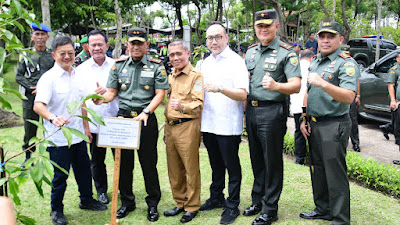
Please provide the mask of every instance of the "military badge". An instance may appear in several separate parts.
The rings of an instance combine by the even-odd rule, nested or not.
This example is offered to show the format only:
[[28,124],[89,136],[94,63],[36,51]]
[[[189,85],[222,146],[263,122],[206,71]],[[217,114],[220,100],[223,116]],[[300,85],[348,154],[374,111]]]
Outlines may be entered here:
[[166,77],[167,73],[166,74],[166,70],[161,70],[161,75],[164,77]]
[[116,68],[116,66],[114,65],[111,67],[112,68],[110,69],[114,71]]
[[117,81],[120,83],[122,83],[122,80],[120,79]]
[[124,68],[122,71],[122,73],[127,73],[127,69]]
[[147,85],[146,84],[144,88],[146,89],[144,90],[149,90],[151,88]]
[[124,92],[127,88],[126,84],[122,84],[121,87],[121,88]]
[[275,67],[276,66],[272,65],[270,67],[271,70],[275,69]]
[[266,64],[265,63],[264,69],[268,69],[268,66],[270,65]]
[[336,64],[336,60],[335,60],[331,62],[331,65],[335,65]]
[[273,53],[277,53],[278,51],[277,50],[273,50]]
[[348,67],[347,69],[346,67],[346,72],[349,76],[353,76],[355,73],[355,68],[353,67]]
[[127,85],[130,81],[130,79],[128,77],[126,80]]
[[324,71],[323,74],[322,72],[320,76],[321,76],[322,79],[324,77],[325,73]]
[[297,66],[298,64],[298,58],[296,57],[292,57],[291,56],[290,61],[293,66]]
[[330,74],[328,77],[329,80],[332,80],[333,78],[332,74],[331,76]]

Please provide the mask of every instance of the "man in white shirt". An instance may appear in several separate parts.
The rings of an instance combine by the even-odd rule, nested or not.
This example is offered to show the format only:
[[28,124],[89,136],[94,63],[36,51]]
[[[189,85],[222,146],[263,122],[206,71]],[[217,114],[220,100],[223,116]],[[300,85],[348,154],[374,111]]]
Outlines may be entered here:
[[[200,208],[201,211],[212,210],[210,209],[225,207],[225,209],[221,216],[220,224],[228,224],[233,223],[236,218],[240,213],[238,207],[240,200],[240,190],[242,174],[238,152],[243,128],[244,102],[246,100],[249,86],[249,81],[247,69],[243,59],[228,47],[229,37],[223,25],[218,22],[211,22],[209,27],[206,32],[207,44],[212,53],[209,57],[205,59],[201,66],[201,72],[204,78],[204,87],[205,91],[204,106],[202,114],[201,129],[203,136],[203,141],[207,149],[212,170],[212,183],[210,187],[210,197]],[[227,169],[229,177],[228,193],[229,197],[225,200],[223,190],[225,187],[225,175]]]
[[[106,56],[106,52],[109,46],[108,39],[103,31],[96,30],[92,30],[88,35],[89,52],[92,57],[80,65],[76,69],[76,74],[80,79],[84,80],[86,94],[94,94],[99,90],[101,95],[106,92],[105,86],[106,86],[110,70],[110,69],[114,64],[114,60]],[[90,143],[91,161],[91,169],[94,182],[97,191],[98,201],[104,204],[108,204],[109,200],[107,194],[108,185],[107,182],[107,175],[106,166],[104,162],[106,155],[106,148],[98,147],[97,142],[98,131],[99,127],[91,123],[89,123],[90,132],[92,136],[92,142]],[[118,110],[118,99],[115,99],[108,104],[96,105],[91,101],[87,101],[87,106],[104,117],[116,117]],[[89,118],[95,123],[90,114]]]
[[[88,157],[86,142],[81,138],[74,135],[72,141],[71,147],[68,147],[68,142],[61,131],[52,134],[62,126],[70,127],[86,134],[91,139],[87,121],[75,116],[70,117],[67,108],[67,104],[74,101],[80,101],[84,94],[83,85],[82,81],[78,79],[72,66],[75,57],[74,44],[69,37],[64,36],[55,38],[52,44],[52,55],[56,63],[53,67],[42,76],[37,85],[37,92],[34,107],[34,111],[43,118],[43,124],[48,132],[44,135],[57,146],[48,147],[50,159],[68,172],[72,165],[80,196],[79,208],[97,211],[102,211],[108,208],[99,202],[93,199],[89,155]],[[50,214],[54,225],[63,225],[68,223],[63,213],[64,206],[62,202],[66,188],[68,175],[63,172],[54,165],[54,177],[52,181],[51,200],[52,213]],[[86,116],[86,112],[79,110],[73,115],[82,116]]]
[[296,129],[295,130],[295,151],[296,157],[295,164],[304,164],[304,158],[306,154],[306,141],[300,129],[300,122],[299,120],[303,112],[302,109],[303,105],[304,96],[307,90],[307,77],[309,72],[308,69],[310,65],[312,59],[314,55],[313,51],[307,49],[300,52],[300,66],[302,79],[301,80],[301,88],[299,93],[294,94],[290,95],[290,109],[291,113],[294,117],[295,125]]

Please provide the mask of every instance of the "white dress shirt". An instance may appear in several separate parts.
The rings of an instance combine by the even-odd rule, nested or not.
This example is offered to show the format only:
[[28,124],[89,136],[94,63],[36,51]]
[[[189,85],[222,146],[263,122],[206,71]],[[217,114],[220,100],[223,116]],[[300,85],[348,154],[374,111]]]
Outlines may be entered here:
[[[243,130],[244,103],[241,101],[237,101],[230,98],[219,92],[215,93],[205,91],[203,111],[202,110],[201,131],[221,135],[241,135]],[[204,80],[204,84],[210,83],[214,83],[218,85],[223,85],[224,88],[240,88],[246,90],[247,94],[249,91],[249,80],[247,68],[244,59],[234,52],[227,46],[222,52],[215,57],[211,55],[204,60],[200,68]]]
[[[106,56],[106,58],[102,65],[100,66],[96,63],[92,57],[80,65],[76,69],[76,75],[84,81],[85,95],[94,94],[97,87],[97,82],[101,86],[105,88],[107,83],[111,67],[114,65],[115,61],[111,58]],[[118,96],[113,101],[107,104],[103,104],[99,105],[94,104],[92,100],[86,101],[86,106],[92,109],[99,114],[104,117],[116,117],[119,109],[118,106]],[[89,122],[90,133],[98,133],[98,124],[97,126]],[[88,116],[92,121],[93,123],[97,124],[89,113],[88,112]]]
[[302,108],[305,94],[307,90],[307,79],[309,71],[310,62],[304,59],[300,60],[301,76],[301,88],[299,93],[293,94],[290,95],[290,108],[291,114],[295,114],[302,113]]
[[[37,87],[37,92],[35,102],[41,102],[45,104],[48,111],[57,116],[64,116],[66,119],[70,116],[67,109],[67,104],[75,101],[79,102],[84,95],[83,82],[76,77],[75,71],[72,67],[71,75],[56,63],[55,63],[53,67],[45,73],[42,76],[38,82]],[[59,131],[47,139],[53,142],[59,147],[67,146],[68,144],[67,140],[64,136],[62,131]],[[80,131],[84,134],[83,122],[81,118],[74,116],[69,119],[70,123],[65,125],[64,126],[76,129]],[[60,128],[52,124],[48,120],[43,120],[43,124],[47,130],[44,137],[47,137]],[[76,144],[82,141],[82,139],[72,134],[73,139],[71,144]],[[74,115],[81,115],[81,109],[78,109]]]

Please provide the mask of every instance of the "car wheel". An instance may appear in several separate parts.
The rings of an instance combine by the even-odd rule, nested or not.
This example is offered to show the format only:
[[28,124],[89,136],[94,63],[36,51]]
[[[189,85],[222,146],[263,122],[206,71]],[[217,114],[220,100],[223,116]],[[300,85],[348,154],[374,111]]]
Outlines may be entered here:
[[361,70],[367,67],[367,63],[362,60],[358,60],[356,61],[359,66],[360,70]]

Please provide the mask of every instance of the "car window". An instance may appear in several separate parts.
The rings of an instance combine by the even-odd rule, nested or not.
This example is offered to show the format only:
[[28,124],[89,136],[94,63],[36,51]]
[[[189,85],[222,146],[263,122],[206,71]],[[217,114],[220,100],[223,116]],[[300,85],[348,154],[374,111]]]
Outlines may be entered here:
[[367,47],[367,43],[366,40],[351,40],[348,42],[348,46],[349,45],[352,47]]
[[[371,43],[374,49],[375,47],[376,49],[376,39],[372,39],[371,42]],[[383,44],[381,40],[380,43],[380,48],[383,48]]]
[[396,45],[392,43],[384,41],[384,47],[385,49],[396,50]]
[[396,57],[395,56],[397,55],[392,55],[394,56],[390,58],[383,62],[384,63],[379,64],[377,68],[376,67],[376,72],[383,73],[387,73],[389,69],[395,65],[396,61]]

